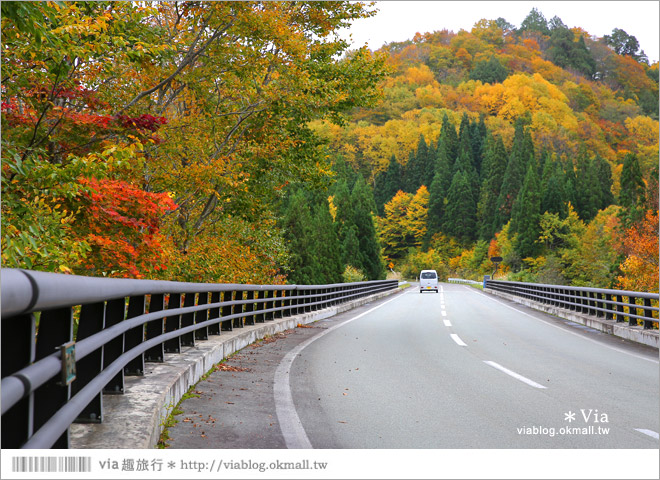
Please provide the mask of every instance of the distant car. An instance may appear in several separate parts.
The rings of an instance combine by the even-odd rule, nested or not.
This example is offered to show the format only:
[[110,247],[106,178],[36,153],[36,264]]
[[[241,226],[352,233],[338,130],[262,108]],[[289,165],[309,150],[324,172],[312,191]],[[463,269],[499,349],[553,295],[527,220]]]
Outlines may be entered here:
[[420,293],[423,293],[425,291],[435,291],[437,294],[439,291],[439,285],[437,271],[435,270],[422,270],[420,274]]

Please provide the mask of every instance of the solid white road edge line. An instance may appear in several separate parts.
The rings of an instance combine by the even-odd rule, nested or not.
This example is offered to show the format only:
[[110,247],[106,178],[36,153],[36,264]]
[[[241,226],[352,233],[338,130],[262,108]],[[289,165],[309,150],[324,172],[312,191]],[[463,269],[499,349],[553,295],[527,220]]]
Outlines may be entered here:
[[645,429],[634,429],[637,431],[644,434],[656,439],[656,440],[660,439],[660,434],[657,432],[651,430]]
[[[660,361],[648,358],[625,351],[608,345],[599,341],[589,338],[577,333],[549,322],[523,311],[506,304],[472,288],[465,286],[472,292],[481,295],[510,309],[534,319],[554,328],[564,331],[564,332],[578,337],[606,348],[643,360],[658,364]],[[538,312],[542,314],[545,312]]]
[[500,365],[495,362],[491,361],[483,361],[487,364],[500,371],[535,388],[546,389],[546,387],[535,382]]
[[450,336],[455,343],[460,346],[466,346],[468,345],[464,343],[457,334],[450,334]]
[[293,362],[303,349],[315,341],[334,330],[362,317],[399,298],[395,297],[363,313],[321,332],[303,342],[287,353],[278,366],[274,378],[274,394],[277,417],[287,448],[292,449],[309,449],[313,448],[308,438],[295,408],[290,387],[290,370]]

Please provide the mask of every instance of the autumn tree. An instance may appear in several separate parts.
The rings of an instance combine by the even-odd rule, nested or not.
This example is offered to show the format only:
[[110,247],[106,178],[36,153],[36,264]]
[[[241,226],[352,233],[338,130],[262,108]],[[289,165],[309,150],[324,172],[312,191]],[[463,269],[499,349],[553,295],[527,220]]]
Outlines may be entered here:
[[622,274],[617,278],[619,287],[627,290],[647,292],[658,292],[659,267],[658,262],[658,211],[648,210],[643,221],[627,229],[624,234],[623,251],[626,257],[620,267]]
[[407,218],[408,214],[408,209],[413,196],[400,190],[395,195],[390,201],[385,204],[385,216],[377,218],[377,229],[380,241],[383,247],[383,251],[385,258],[394,259],[402,258],[412,240]]
[[[349,44],[335,36],[335,31],[369,14],[362,3],[273,2],[149,3],[66,2],[25,4],[11,2],[3,5],[3,177],[3,189],[14,181],[22,190],[6,193],[13,201],[3,205],[3,256],[20,259],[21,245],[31,244],[44,268],[78,268],[84,252],[89,248],[75,226],[93,223],[90,210],[72,211],[75,202],[92,191],[70,190],[77,195],[37,195],[48,182],[46,173],[59,184],[90,186],[69,177],[76,168],[82,177],[108,183],[99,191],[111,193],[113,182],[127,180],[132,187],[173,200],[177,207],[163,217],[162,232],[169,240],[171,258],[186,265],[189,255],[212,254],[205,248],[219,224],[238,226],[234,218],[264,230],[250,240],[270,238],[274,205],[286,183],[298,182],[318,185],[329,173],[324,149],[307,124],[314,118],[340,122],[343,113],[357,106],[371,104],[378,96],[376,85],[384,74],[383,62],[365,48],[347,52]],[[44,218],[29,229],[9,224],[20,214]],[[72,235],[47,235],[66,217]],[[219,249],[214,259],[204,258],[205,263],[230,265]],[[97,271],[110,271],[111,265],[97,265]],[[61,250],[52,239],[65,239]],[[272,266],[273,258],[259,257]],[[30,165],[30,176],[21,165]],[[260,247],[273,248],[264,240]],[[236,231],[233,238],[245,238]],[[65,255],[67,250],[81,255]]]

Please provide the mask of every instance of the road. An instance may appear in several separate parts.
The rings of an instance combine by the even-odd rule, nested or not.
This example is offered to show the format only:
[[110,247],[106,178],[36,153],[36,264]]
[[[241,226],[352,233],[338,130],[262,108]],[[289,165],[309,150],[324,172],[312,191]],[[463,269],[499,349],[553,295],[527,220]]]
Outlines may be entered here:
[[659,370],[657,350],[629,342],[505,301],[464,285],[442,284],[442,293],[421,293],[415,288],[317,324],[315,329],[296,329],[295,334],[236,357],[233,372],[218,372],[199,385],[200,399],[191,399],[181,404],[187,418],[219,418],[218,428],[207,428],[204,437],[182,421],[173,428],[171,446],[178,448],[331,448],[335,449],[386,448],[627,448],[659,448]]

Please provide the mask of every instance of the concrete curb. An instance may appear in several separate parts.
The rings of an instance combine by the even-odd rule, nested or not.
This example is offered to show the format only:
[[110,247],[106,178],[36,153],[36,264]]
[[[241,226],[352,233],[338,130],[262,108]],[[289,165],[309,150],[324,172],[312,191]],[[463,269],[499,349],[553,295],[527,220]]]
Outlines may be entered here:
[[146,449],[155,447],[165,426],[165,421],[186,392],[218,363],[228,356],[250,344],[269,335],[294,328],[299,324],[306,324],[331,317],[370,302],[401,291],[400,289],[394,289],[321,310],[297,315],[227,332],[196,343],[194,347],[184,348],[180,354],[166,354],[164,363],[146,363],[144,377],[125,377],[125,393],[120,395],[103,395],[103,424],[72,424],[69,430],[71,448],[112,449]]
[[550,305],[544,304],[527,299],[491,289],[485,288],[483,291],[529,307],[544,312],[554,315],[558,317],[573,321],[600,331],[622,338],[653,347],[657,349],[660,347],[660,332],[656,330],[643,329],[642,327],[632,327],[625,323],[605,319],[582,314],[569,310]]

